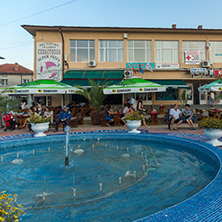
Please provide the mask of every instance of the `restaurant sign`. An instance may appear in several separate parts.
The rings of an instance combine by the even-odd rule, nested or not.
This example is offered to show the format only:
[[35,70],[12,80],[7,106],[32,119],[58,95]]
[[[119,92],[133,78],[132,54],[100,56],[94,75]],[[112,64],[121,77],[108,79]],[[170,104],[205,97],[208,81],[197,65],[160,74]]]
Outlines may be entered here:
[[[132,65],[135,69],[139,69],[139,64],[140,64],[142,69],[145,69],[147,64],[148,63],[126,63],[126,68],[132,68]],[[149,63],[149,64],[153,70],[155,67],[155,63]]]
[[37,70],[36,75],[36,79],[51,79],[59,81],[61,81],[62,77],[61,75],[62,71],[62,44],[60,43],[49,43],[39,42],[37,43],[36,54],[36,68]]
[[206,68],[193,68],[189,70],[191,71],[189,72],[193,75],[196,74],[194,75],[202,74],[206,74],[208,72]]
[[206,74],[208,72],[206,68],[191,68],[190,71],[191,74]]
[[179,63],[156,63],[156,69],[171,69],[169,70],[174,69],[179,69]]

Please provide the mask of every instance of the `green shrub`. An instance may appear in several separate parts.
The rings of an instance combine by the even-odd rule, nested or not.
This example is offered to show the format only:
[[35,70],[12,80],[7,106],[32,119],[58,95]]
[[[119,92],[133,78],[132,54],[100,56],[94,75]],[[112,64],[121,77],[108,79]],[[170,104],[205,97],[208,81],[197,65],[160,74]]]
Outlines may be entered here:
[[35,123],[33,124],[42,123],[50,122],[51,118],[49,117],[43,117],[39,115],[32,115],[29,120],[30,123]]
[[128,113],[125,119],[126,121],[129,120],[141,120],[145,117],[143,115],[138,112],[140,111],[134,111],[133,113],[129,114]]
[[[14,201],[13,203],[13,198],[10,197],[13,195],[9,194],[5,194],[5,191],[2,191],[0,194],[0,221],[14,222],[18,222],[19,221],[19,217],[21,214],[24,215],[24,213],[21,205],[17,205]],[[14,198],[16,198],[16,196],[18,195],[14,194]]]
[[209,129],[222,129],[222,120],[215,118],[211,117],[207,117],[207,118],[202,119],[199,123],[200,128]]

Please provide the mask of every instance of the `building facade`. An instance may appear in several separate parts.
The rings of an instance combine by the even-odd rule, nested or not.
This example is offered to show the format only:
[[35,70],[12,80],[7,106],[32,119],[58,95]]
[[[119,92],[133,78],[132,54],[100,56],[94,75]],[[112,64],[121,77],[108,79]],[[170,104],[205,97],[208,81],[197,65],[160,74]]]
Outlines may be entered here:
[[[96,81],[107,79],[111,80],[113,83],[118,82],[124,77],[132,75],[132,66],[134,66],[136,73],[135,75],[147,80],[159,83],[167,86],[167,91],[162,93],[148,93],[134,94],[135,99],[142,96],[144,100],[144,104],[168,104],[179,103],[182,93],[186,93],[190,104],[205,104],[207,95],[198,91],[198,87],[213,81],[222,74],[222,30],[216,29],[203,29],[201,25],[196,29],[178,29],[175,24],[170,28],[128,28],[106,27],[77,27],[55,26],[41,26],[23,25],[22,27],[32,35],[35,41],[34,49],[34,79],[45,78],[52,78],[73,85],[80,85],[88,87],[88,78],[92,78]],[[139,72],[139,64],[144,73]],[[151,66],[152,71],[148,70]]]
[[20,84],[32,81],[33,79],[33,71],[20,65],[17,63],[13,64],[4,64],[0,65],[0,71],[1,87],[3,88]]

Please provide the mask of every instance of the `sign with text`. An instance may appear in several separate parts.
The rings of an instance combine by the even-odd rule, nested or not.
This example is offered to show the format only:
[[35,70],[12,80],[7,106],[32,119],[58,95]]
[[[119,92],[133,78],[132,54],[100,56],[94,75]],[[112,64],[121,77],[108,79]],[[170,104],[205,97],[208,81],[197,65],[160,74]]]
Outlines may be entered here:
[[217,77],[222,77],[222,70],[215,70],[214,72],[214,76]]
[[62,44],[60,43],[48,43],[38,42],[36,46],[36,73],[36,79],[51,79],[59,81],[61,81],[62,77],[61,75],[62,71]]
[[179,69],[179,63],[156,63],[156,69]]
[[199,51],[185,51],[185,64],[189,64],[187,65],[192,64],[190,65],[195,64],[200,64],[200,55]]
[[[146,67],[147,63],[126,63],[126,68],[132,68],[132,64],[135,69],[139,69],[139,64],[140,64],[142,69],[146,69]],[[152,69],[155,68],[155,63],[149,63]]]
[[191,74],[203,74],[207,73],[207,69],[205,68],[191,68],[190,71]]

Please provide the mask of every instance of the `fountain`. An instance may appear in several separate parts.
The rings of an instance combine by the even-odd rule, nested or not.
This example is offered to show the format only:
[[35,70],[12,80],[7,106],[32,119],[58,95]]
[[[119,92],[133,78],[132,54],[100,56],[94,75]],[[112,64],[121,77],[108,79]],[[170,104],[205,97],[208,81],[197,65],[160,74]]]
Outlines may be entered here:
[[[108,221],[135,220],[161,210],[166,207],[174,205],[193,195],[204,187],[217,175],[218,166],[211,159],[206,161],[206,155],[183,144],[171,143],[160,138],[155,140],[153,136],[133,135],[123,134],[119,136],[80,134],[70,135],[70,127],[65,127],[66,137],[62,135],[46,137],[39,139],[29,140],[28,145],[14,146],[12,142],[4,149],[0,149],[1,160],[0,165],[2,172],[1,188],[6,189],[10,192],[18,194],[16,201],[23,204],[27,213],[22,221],[32,221],[41,210],[41,221],[56,221],[59,217],[60,221],[77,221],[82,219],[96,221],[100,221],[104,217]],[[17,154],[17,159],[22,157],[24,161],[19,164],[10,164]],[[127,198],[127,206],[120,203]],[[65,168],[64,165],[64,148],[65,150]],[[94,208],[91,210],[92,202]],[[41,143],[36,144],[37,140]],[[169,178],[165,176],[169,174]],[[205,172],[200,169],[205,169]]]
[[66,135],[66,139],[65,152],[65,166],[69,166],[69,161],[68,157],[69,153],[68,155],[69,145],[69,138],[71,130],[71,128],[67,125],[65,128]]

